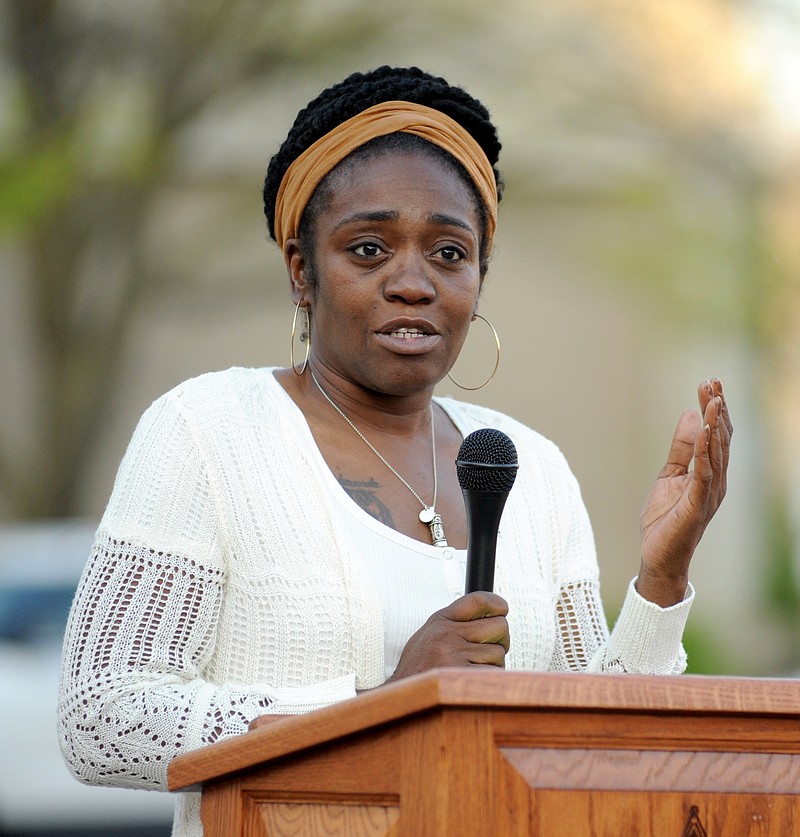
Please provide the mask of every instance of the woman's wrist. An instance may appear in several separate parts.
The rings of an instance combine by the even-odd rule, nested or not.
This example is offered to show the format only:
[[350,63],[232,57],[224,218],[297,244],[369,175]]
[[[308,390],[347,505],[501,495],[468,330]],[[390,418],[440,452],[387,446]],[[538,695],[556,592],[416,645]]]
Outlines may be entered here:
[[640,596],[663,608],[670,607],[683,601],[688,587],[688,575],[670,576],[664,576],[653,573],[643,562],[634,586]]

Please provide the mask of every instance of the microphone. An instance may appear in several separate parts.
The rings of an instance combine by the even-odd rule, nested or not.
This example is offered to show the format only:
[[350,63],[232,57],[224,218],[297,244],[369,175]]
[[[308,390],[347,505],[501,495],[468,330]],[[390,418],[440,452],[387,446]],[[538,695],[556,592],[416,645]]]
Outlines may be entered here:
[[478,590],[493,591],[496,545],[499,523],[507,498],[515,480],[518,467],[516,447],[508,436],[497,429],[483,428],[469,434],[461,444],[456,462],[457,475],[465,502],[468,532],[467,566],[465,592],[469,593]]

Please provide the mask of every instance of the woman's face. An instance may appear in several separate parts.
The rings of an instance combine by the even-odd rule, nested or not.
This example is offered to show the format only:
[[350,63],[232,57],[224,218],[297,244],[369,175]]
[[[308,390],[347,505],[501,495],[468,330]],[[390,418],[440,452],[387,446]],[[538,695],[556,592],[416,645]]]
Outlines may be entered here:
[[[432,155],[411,151],[388,151],[376,156],[354,161],[332,174],[329,197],[316,219],[311,298],[312,322],[312,357],[333,372],[361,386],[387,394],[404,395],[431,388],[451,369],[463,344],[478,301],[481,284],[479,253],[481,227],[474,194],[454,169]],[[311,265],[296,251],[294,261],[295,297],[307,285]]]

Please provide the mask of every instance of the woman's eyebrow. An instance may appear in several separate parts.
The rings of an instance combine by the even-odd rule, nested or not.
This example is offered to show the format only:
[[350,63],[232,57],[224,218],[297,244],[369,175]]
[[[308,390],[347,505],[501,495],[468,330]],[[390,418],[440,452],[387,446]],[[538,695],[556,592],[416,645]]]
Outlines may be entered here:
[[343,218],[334,226],[333,230],[335,231],[348,224],[367,221],[372,222],[380,222],[395,221],[399,220],[400,214],[398,210],[376,210],[374,211],[367,211],[354,213]]
[[428,216],[429,222],[439,225],[455,226],[465,230],[475,235],[475,230],[473,226],[463,219],[453,216],[437,213],[433,213]]

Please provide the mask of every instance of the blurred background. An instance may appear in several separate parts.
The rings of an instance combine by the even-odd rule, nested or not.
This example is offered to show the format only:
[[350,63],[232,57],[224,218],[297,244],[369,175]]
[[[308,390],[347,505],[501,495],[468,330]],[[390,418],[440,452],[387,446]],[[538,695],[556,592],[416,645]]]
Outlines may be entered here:
[[[686,637],[691,672],[792,677],[800,670],[800,135],[800,0],[405,0],[136,0],[0,0],[0,716],[0,835],[168,835],[171,801],[160,794],[85,788],[70,778],[57,752],[54,713],[60,641],[69,604],[122,455],[139,416],[156,397],[190,375],[231,366],[287,365],[292,311],[284,268],[262,220],[261,185],[266,166],[300,108],[321,89],[350,73],[387,63],[420,66],[465,87],[488,105],[501,134],[506,185],[495,252],[481,308],[500,332],[504,356],[495,382],[468,397],[511,413],[556,441],[574,467],[594,524],[609,620],[613,622],[638,560],[638,514],[647,489],[663,463],[675,424],[683,408],[695,406],[697,383],[716,374],[723,379],[737,430],[727,499],[697,552],[692,577],[698,593]],[[477,323],[454,375],[463,382],[480,381],[494,362],[491,338]]]

